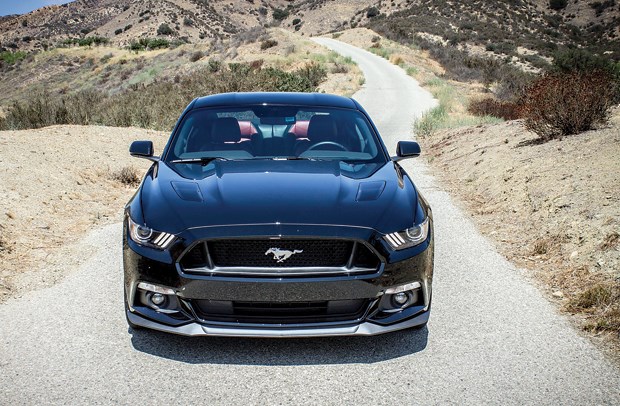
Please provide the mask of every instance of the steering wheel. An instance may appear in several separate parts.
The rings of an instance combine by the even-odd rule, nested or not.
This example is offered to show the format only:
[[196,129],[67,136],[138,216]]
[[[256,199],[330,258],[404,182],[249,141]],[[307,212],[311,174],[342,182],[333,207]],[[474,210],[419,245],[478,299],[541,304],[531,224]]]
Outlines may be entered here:
[[344,146],[343,145],[336,142],[328,141],[324,141],[315,144],[311,146],[307,149],[307,151],[316,149],[316,148],[327,145],[335,146],[343,151],[348,151],[348,149]]

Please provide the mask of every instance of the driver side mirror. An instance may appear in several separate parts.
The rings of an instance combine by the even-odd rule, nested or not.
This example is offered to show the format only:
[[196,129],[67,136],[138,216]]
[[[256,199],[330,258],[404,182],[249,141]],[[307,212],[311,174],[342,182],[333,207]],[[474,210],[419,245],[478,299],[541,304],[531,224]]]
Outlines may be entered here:
[[399,161],[403,159],[417,157],[421,154],[421,149],[418,143],[414,141],[398,141],[396,150],[397,156],[391,158],[394,162]]
[[154,150],[152,141],[134,141],[130,146],[129,152],[131,156],[148,159],[154,162],[159,161],[159,157],[153,156]]

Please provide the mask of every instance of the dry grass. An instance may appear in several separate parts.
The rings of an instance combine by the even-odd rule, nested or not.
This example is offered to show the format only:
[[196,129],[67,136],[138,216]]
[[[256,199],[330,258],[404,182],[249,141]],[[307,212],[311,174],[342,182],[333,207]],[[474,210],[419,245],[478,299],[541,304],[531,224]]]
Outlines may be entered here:
[[620,242],[620,235],[616,232],[612,232],[606,236],[603,242],[601,243],[600,248],[601,250],[605,251],[613,249],[617,247],[619,242]]
[[6,231],[5,231],[3,226],[1,224],[0,226],[0,254],[7,253],[7,254],[11,252],[12,248],[10,244],[6,235]]
[[110,179],[111,179],[129,187],[134,187],[138,186],[141,180],[140,173],[135,167],[131,166],[127,166],[115,171],[111,171],[109,174]]

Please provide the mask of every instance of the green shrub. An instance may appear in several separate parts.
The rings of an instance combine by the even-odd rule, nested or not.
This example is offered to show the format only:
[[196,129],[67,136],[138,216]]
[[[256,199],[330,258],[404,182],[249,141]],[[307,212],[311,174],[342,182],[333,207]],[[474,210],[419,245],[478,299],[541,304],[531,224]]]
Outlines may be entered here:
[[565,49],[555,52],[553,56],[553,64],[552,69],[556,71],[567,73],[567,72],[578,71],[602,70],[613,71],[613,65],[612,61],[583,49],[573,48],[575,49]]
[[222,63],[220,60],[214,59],[213,58],[208,61],[208,68],[209,72],[214,73],[220,71],[221,67],[222,67]]
[[116,29],[114,33],[116,35],[118,35],[122,33],[123,31],[123,29],[118,28],[120,29]]
[[300,24],[302,20],[299,18],[295,18],[294,20],[293,18],[292,25],[294,26]]
[[151,50],[170,47],[170,43],[168,40],[160,38],[142,38],[137,41],[131,41],[128,47],[129,50],[136,51]]
[[617,88],[614,84],[614,80],[608,72],[600,71],[590,72],[552,73],[544,75],[535,81],[528,89],[525,98],[524,111],[526,128],[536,133],[541,141],[547,141],[564,136],[576,134],[592,129],[593,125],[607,120],[614,101],[617,96]]
[[274,9],[273,12],[273,18],[276,20],[280,21],[286,19],[289,15],[289,11],[285,9]]
[[417,119],[414,125],[415,133],[422,138],[426,137],[430,137],[433,133],[439,129],[441,122],[445,120],[448,114],[444,105],[439,105],[425,113],[423,115],[421,118]]
[[157,34],[160,35],[172,35],[174,32],[172,28],[167,24],[166,23],[162,23],[158,28],[157,30]]
[[105,37],[95,36],[89,36],[91,37],[79,38],[71,38],[64,40],[63,44],[67,45],[90,46],[95,45],[95,46],[107,44],[109,41],[109,39]]
[[13,64],[24,59],[27,55],[27,53],[22,51],[10,52],[12,51],[3,51],[5,52],[0,52],[0,61],[2,61],[8,64]]

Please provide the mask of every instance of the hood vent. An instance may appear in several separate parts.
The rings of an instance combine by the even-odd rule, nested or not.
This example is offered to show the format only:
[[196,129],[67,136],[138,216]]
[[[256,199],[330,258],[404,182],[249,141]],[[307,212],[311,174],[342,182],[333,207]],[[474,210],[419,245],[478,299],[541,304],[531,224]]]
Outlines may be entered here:
[[359,184],[356,200],[357,202],[366,201],[373,201],[378,199],[384,191],[386,183],[385,181],[374,181],[372,182],[364,182]]

